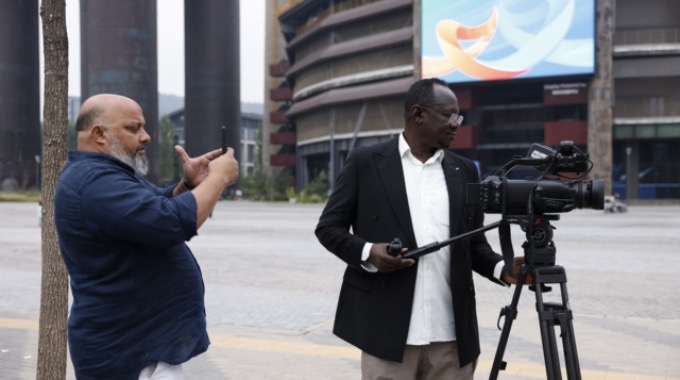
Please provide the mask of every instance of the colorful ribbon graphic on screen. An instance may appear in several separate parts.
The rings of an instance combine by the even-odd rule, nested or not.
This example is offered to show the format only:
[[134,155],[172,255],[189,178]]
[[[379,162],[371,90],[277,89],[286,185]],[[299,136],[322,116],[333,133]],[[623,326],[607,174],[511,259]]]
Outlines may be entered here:
[[593,64],[593,39],[566,38],[571,28],[577,27],[579,21],[575,14],[575,0],[551,0],[542,2],[537,1],[538,5],[529,10],[513,11],[506,1],[501,1],[490,7],[491,13],[487,20],[478,25],[471,26],[452,19],[443,19],[436,24],[435,30],[438,47],[443,56],[422,56],[422,77],[442,77],[457,72],[474,80],[496,80],[511,79],[529,72],[540,64],[548,64],[574,68],[574,72],[587,72],[587,68]]
[[[497,69],[479,62],[476,57],[486,49],[497,29],[498,9],[494,7],[493,12],[488,21],[481,25],[474,27],[466,27],[453,20],[443,20],[436,27],[438,43],[446,58],[423,58],[422,68],[424,77],[435,77],[445,75],[457,69],[467,75],[484,80],[501,79],[509,79],[524,73],[527,69],[514,71]],[[465,50],[461,45],[460,40],[478,40]]]

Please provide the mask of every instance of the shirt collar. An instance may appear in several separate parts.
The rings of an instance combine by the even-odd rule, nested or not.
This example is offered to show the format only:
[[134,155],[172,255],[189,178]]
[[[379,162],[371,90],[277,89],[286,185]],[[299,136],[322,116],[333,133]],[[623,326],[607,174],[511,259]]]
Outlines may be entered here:
[[110,155],[97,152],[83,151],[69,151],[67,154],[69,162],[73,162],[87,160],[105,161],[121,167],[127,171],[135,173],[134,168],[114,157]]
[[[411,149],[404,137],[403,132],[399,134],[398,148],[401,158],[409,157],[411,159],[419,162],[411,152]],[[433,156],[428,159],[426,163],[441,163],[443,159],[444,155],[443,149],[438,149],[433,155]]]

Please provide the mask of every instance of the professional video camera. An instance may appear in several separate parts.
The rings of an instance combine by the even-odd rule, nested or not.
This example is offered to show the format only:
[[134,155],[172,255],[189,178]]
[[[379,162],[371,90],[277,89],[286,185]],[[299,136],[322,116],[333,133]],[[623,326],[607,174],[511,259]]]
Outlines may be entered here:
[[[572,141],[563,141],[557,150],[538,144],[533,144],[526,158],[517,158],[507,163],[479,184],[468,184],[467,203],[480,203],[484,213],[500,213],[504,215],[527,215],[530,211],[535,215],[568,212],[576,208],[604,209],[604,180],[578,180],[590,171],[592,164],[587,155],[574,146]],[[507,174],[517,166],[532,166],[539,174],[536,179],[516,180],[508,179]],[[564,173],[575,173],[577,177],[567,177]],[[564,179],[572,181],[564,184]]]
[[[572,320],[572,316],[566,286],[566,272],[564,268],[555,264],[556,250],[552,237],[554,228],[550,225],[550,221],[560,219],[558,213],[568,212],[576,208],[604,209],[604,182],[600,180],[579,180],[591,170],[592,164],[587,155],[574,146],[573,141],[563,141],[557,150],[538,144],[533,144],[525,158],[517,158],[507,163],[481,183],[468,185],[467,204],[480,205],[483,212],[503,214],[501,220],[471,231],[440,241],[409,250],[404,254],[403,258],[417,258],[460,240],[467,239],[498,227],[502,252],[506,270],[512,274],[514,255],[510,235],[510,224],[518,224],[526,234],[526,240],[522,246],[524,250],[524,263],[521,267],[517,283],[522,284],[531,276],[534,280],[533,289],[536,295],[536,308],[539,316],[547,379],[552,380],[562,379],[556,341],[555,328],[559,326],[564,349],[564,359],[568,380],[581,380]],[[516,285],[511,304],[501,310],[498,323],[504,317],[504,324],[489,378],[496,380],[500,370],[506,369],[507,362],[502,361],[513,320],[517,317],[517,307],[522,287]],[[507,179],[508,173],[517,166],[530,167],[536,174],[534,178],[521,180]],[[546,284],[556,284],[560,286],[562,303],[544,302],[541,294],[552,289]],[[401,252],[401,240],[395,239],[390,245],[390,252],[395,255]]]

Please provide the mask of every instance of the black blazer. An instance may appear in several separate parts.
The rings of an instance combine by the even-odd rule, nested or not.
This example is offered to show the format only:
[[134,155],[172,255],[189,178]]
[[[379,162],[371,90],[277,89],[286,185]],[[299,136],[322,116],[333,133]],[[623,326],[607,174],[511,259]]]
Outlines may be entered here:
[[[409,327],[417,269],[417,265],[390,273],[369,273],[360,267],[362,249],[366,242],[385,243],[398,236],[407,248],[415,248],[415,238],[410,215],[402,166],[398,150],[398,138],[384,143],[355,149],[347,160],[336,182],[336,186],[323,211],[315,232],[322,245],[348,264],[340,292],[333,333],[371,355],[398,362],[402,362]],[[502,257],[494,252],[483,235],[452,244],[451,283],[459,357],[461,367],[475,360],[480,353],[472,270],[498,283],[493,277],[493,270]],[[449,196],[451,237],[483,226],[483,213],[478,208],[465,206],[466,183],[479,182],[478,172],[473,162],[446,150],[442,163]]]

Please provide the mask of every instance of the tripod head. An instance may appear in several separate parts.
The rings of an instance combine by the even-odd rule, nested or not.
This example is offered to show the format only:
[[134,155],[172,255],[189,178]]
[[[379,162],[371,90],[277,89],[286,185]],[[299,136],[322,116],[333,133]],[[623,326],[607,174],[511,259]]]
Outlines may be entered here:
[[509,217],[505,215],[499,226],[499,234],[503,256],[508,272],[515,275],[512,271],[512,262],[514,258],[514,251],[512,247],[508,224],[518,224],[525,233],[526,239],[522,246],[524,250],[525,264],[531,271],[534,267],[551,266],[555,264],[556,252],[556,248],[553,241],[553,232],[555,228],[550,223],[551,220],[559,220],[560,216],[555,214],[531,215]]

